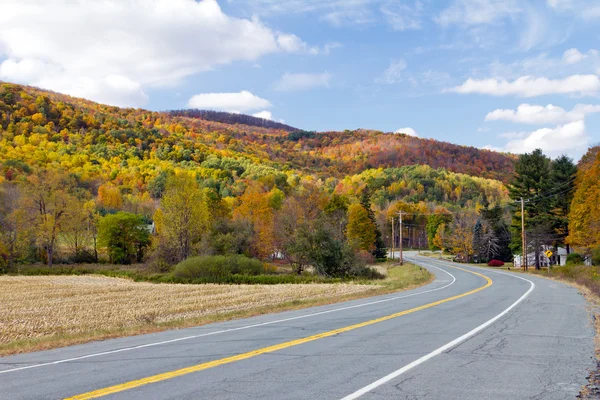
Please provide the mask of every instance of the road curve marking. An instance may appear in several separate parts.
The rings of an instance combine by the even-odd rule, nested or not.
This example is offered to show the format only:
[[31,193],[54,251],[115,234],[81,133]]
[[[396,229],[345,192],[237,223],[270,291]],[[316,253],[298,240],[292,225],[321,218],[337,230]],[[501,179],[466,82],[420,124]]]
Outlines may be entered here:
[[179,342],[203,337],[243,330],[311,317],[326,314],[383,303],[441,290],[453,285],[456,281],[456,277],[448,272],[434,265],[428,265],[449,275],[452,279],[450,283],[437,288],[420,291],[406,295],[396,296],[364,303],[356,304],[351,306],[341,307],[313,313],[271,321],[215,331],[201,334],[193,335],[167,340],[128,347],[85,355],[66,359],[62,359],[49,362],[30,365],[0,371],[0,375],[25,370],[60,364],[108,355],[151,347]]
[[273,352],[307,343],[336,335],[396,318],[465,297],[490,287],[493,283],[491,279],[483,274],[456,267],[452,267],[479,276],[486,280],[486,284],[470,291],[410,309],[378,318],[314,335],[270,346],[244,353],[195,365],[188,367],[143,378],[73,396],[64,400],[84,400],[93,399],[121,392],[149,384],[158,382],[227,364],[251,358],[259,355]]
[[[417,366],[442,353],[458,345],[478,333],[492,324],[505,315],[527,297],[535,288],[535,283],[527,279],[511,274],[495,271],[491,271],[499,274],[511,276],[529,282],[531,286],[526,293],[522,295],[519,299],[499,314],[470,331],[439,348],[393,372],[341,399],[342,400],[354,400],[384,384],[394,379]],[[445,266],[453,268],[459,268],[453,266],[445,265]],[[473,271],[465,270],[466,271],[477,274]],[[442,263],[438,265],[444,265],[444,263]]]

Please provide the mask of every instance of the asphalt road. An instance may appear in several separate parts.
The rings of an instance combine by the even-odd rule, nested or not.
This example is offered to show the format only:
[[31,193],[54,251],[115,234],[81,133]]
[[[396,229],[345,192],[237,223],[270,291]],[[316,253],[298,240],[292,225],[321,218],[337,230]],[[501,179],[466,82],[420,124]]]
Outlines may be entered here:
[[462,266],[425,258],[416,261],[436,275],[434,283],[411,291],[318,307],[147,335],[110,340],[48,351],[0,358],[0,399],[55,399],[70,398],[146,399],[379,399],[574,399],[585,382],[588,371],[594,368],[593,332],[583,297],[571,287],[545,279]]

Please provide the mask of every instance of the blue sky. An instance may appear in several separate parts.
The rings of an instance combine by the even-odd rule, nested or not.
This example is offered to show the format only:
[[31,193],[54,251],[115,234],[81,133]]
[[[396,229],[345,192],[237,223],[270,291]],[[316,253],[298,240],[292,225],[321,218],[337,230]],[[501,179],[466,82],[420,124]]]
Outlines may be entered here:
[[309,130],[375,129],[390,132],[401,131],[439,140],[518,153],[540,147],[553,156],[565,153],[578,159],[589,145],[600,143],[600,4],[593,0],[285,0],[151,0],[63,1],[7,0],[0,4],[0,80],[36,85],[110,104],[162,110],[195,107],[256,114]]

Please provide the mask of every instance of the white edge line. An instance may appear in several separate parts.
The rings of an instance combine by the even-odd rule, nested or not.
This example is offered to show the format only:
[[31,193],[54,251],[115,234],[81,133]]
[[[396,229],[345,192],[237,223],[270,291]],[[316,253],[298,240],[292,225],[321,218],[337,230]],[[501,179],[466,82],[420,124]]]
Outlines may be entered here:
[[465,334],[457,338],[443,346],[424,356],[370,384],[343,398],[340,400],[354,400],[401,375],[436,356],[468,339],[491,325],[510,311],[526,298],[535,289],[535,283],[527,279],[511,274],[494,271],[490,271],[510,276],[529,282],[531,285],[528,291],[509,307],[493,318],[482,324]]
[[0,375],[24,370],[54,365],[107,355],[167,344],[230,332],[242,330],[296,320],[356,308],[387,302],[445,289],[455,283],[456,277],[443,269],[432,265],[427,265],[441,271],[451,276],[452,280],[450,283],[441,287],[406,295],[389,298],[351,306],[344,307],[293,317],[251,325],[211,332],[197,335],[193,335],[179,338],[129,347],[108,351],[90,354],[82,356],[31,365],[10,369],[0,371]]

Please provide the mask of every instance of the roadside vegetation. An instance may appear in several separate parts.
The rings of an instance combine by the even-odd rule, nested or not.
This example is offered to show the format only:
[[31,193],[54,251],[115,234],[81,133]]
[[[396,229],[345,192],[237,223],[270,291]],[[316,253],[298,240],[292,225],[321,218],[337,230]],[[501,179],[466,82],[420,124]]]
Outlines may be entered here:
[[389,262],[376,266],[387,278],[369,281],[341,283],[248,285],[206,284],[202,285],[184,284],[156,284],[98,275],[68,276],[0,276],[0,302],[3,306],[0,327],[0,355],[57,347],[94,340],[152,332],[173,328],[191,326],[266,313],[323,304],[409,289],[429,282],[433,278],[427,271],[414,265],[394,266]]

